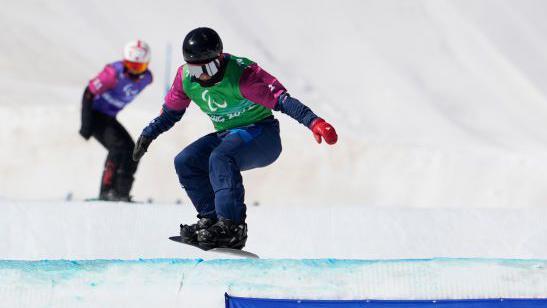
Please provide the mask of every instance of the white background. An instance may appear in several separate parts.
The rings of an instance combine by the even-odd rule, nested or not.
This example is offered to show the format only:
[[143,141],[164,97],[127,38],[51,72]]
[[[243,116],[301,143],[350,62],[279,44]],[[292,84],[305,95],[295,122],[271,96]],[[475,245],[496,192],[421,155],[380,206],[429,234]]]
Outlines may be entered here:
[[[156,79],[118,118],[136,139],[143,127],[158,114],[164,96],[166,47],[170,43],[173,51],[168,84],[181,61],[180,44],[188,30],[202,25],[214,27],[223,38],[225,51],[253,59],[282,81],[292,94],[338,128],[339,142],[336,146],[316,145],[308,129],[279,113],[282,128],[284,152],[274,165],[244,174],[248,201],[279,206],[328,204],[385,207],[543,207],[547,198],[547,132],[546,128],[547,21],[542,17],[547,5],[541,1],[317,1],[313,2],[197,1],[107,2],[99,1],[3,1],[0,19],[3,31],[0,41],[0,195],[11,198],[61,199],[70,191],[79,199],[96,195],[106,151],[95,141],[86,142],[78,136],[81,95],[86,84],[106,63],[120,59],[124,42],[138,37],[150,43],[153,51],[151,67]],[[194,105],[180,123],[155,141],[139,167],[133,194],[141,200],[150,197],[167,203],[186,196],[178,184],[172,162],[175,155],[189,143],[213,129],[211,123]]]

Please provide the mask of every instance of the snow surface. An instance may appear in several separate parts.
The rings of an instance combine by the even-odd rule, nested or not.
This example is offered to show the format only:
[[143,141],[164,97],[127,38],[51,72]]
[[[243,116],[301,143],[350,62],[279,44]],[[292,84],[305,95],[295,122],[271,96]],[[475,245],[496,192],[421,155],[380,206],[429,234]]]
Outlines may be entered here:
[[151,260],[47,261],[26,262],[16,261],[0,261],[0,300],[14,304],[9,307],[118,307],[123,305],[133,307],[223,307],[225,291],[231,295],[274,298],[317,299],[474,299],[511,297],[516,298],[531,298],[544,297],[547,292],[547,262],[536,260],[523,261],[515,260],[476,260],[454,259],[375,261],[353,260],[208,260],[155,259]]
[[[487,298],[547,298],[547,251],[544,240],[547,228],[543,218],[547,214],[544,209],[471,209],[406,209],[324,206],[320,207],[296,206],[287,211],[286,207],[267,204],[249,208],[249,238],[246,249],[261,255],[261,260],[248,259],[226,260],[231,256],[203,251],[166,239],[178,233],[178,223],[192,221],[195,214],[190,205],[154,204],[136,204],[101,202],[27,202],[3,200],[0,204],[0,253],[0,302],[9,302],[11,307],[93,307],[130,305],[136,307],[147,307],[157,304],[163,307],[222,307],[224,291],[237,296],[312,299],[450,299]],[[396,260],[409,257],[415,260]]]
[[[46,306],[65,307],[135,306],[220,307],[224,290],[243,296],[351,298],[508,297],[547,297],[545,263],[547,180],[547,98],[547,2],[540,0],[413,0],[273,1],[198,0],[138,2],[130,1],[0,0],[0,164],[0,267],[0,304],[12,307]],[[140,37],[152,45],[155,83],[118,117],[134,137],[159,112],[166,83],[170,83],[177,66],[181,64],[180,43],[187,31],[202,24],[218,29],[227,52],[252,58],[282,81],[289,91],[336,127],[341,138],[336,146],[317,145],[306,128],[280,114],[284,153],[273,166],[244,173],[250,234],[247,248],[265,258],[292,258],[300,260],[217,260],[218,256],[187,249],[165,238],[177,233],[179,223],[193,221],[195,214],[178,183],[171,160],[187,144],[213,129],[208,119],[193,106],[178,125],[155,141],[139,166],[134,191],[135,199],[155,198],[156,205],[61,202],[69,192],[78,200],[96,195],[105,152],[96,141],[85,142],[78,136],[80,99],[85,83],[108,62],[119,59],[124,42]],[[437,258],[484,258],[488,260],[362,261],[349,259]],[[500,261],[496,258],[533,259]],[[167,81],[165,63],[170,62]]]
[[[273,204],[248,207],[249,236],[246,248],[264,258],[289,258],[388,259],[449,257],[454,258],[492,258],[547,259],[547,247],[545,243],[547,209],[433,209],[373,208],[362,206],[294,206],[290,208]],[[195,211],[191,205],[155,204],[133,204],[102,202],[42,202],[0,201],[0,258],[23,260],[62,259],[210,258],[210,254],[197,249],[185,249],[178,243],[166,239],[171,236],[178,235],[180,223],[190,223],[195,221]]]

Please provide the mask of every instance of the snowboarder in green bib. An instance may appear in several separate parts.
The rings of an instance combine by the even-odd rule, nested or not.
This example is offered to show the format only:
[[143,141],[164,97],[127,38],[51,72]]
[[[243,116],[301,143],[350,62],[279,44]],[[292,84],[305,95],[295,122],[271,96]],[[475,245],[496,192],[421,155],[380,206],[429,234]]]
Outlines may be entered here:
[[174,164],[180,182],[197,210],[199,220],[196,224],[181,225],[180,233],[183,241],[197,245],[205,249],[220,247],[242,249],[247,241],[246,209],[241,171],[264,167],[273,163],[281,153],[279,123],[272,114],[272,110],[283,112],[309,128],[319,144],[323,138],[328,145],[336,143],[337,135],[333,127],[288,93],[284,86],[275,78],[251,60],[224,53],[221,39],[213,29],[201,27],[193,30],[185,37],[182,48],[185,64],[179,68],[171,88],[165,98],[161,114],[143,130],[133,154],[134,160],[139,160],[144,154],[152,141],[179,121],[192,101],[211,118],[216,131],[200,138],[185,148],[175,157]]

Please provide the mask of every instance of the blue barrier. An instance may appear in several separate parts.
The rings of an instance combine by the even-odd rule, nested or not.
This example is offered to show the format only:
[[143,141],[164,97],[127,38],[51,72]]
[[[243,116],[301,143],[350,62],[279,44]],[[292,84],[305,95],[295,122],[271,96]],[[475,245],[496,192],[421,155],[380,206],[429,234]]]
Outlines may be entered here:
[[225,298],[226,308],[325,308],[461,308],[534,308],[547,307],[547,299],[476,299],[454,300],[309,300],[249,298],[231,296],[226,293]]

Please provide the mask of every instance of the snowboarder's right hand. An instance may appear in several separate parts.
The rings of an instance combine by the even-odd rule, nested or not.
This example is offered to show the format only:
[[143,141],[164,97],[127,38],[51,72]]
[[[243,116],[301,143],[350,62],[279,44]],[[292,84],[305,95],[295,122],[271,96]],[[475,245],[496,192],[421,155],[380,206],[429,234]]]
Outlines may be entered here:
[[331,145],[336,143],[338,139],[337,133],[332,125],[328,123],[324,120],[319,118],[312,122],[311,127],[310,127],[317,142],[317,143],[321,143],[323,138],[327,144]]
[[140,160],[147,150],[149,146],[153,139],[147,137],[143,135],[141,135],[138,139],[132,155],[133,160],[137,162],[138,161]]

